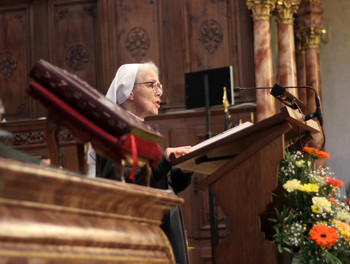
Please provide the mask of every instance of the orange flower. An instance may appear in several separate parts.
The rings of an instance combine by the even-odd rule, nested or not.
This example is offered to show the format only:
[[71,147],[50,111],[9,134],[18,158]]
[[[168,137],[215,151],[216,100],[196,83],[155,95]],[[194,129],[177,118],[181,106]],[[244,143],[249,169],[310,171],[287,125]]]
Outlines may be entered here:
[[330,158],[330,154],[326,152],[322,151],[312,147],[304,147],[303,150],[313,156],[319,158]]
[[311,155],[313,155],[313,153],[314,153],[316,149],[312,147],[304,147],[303,150]]
[[326,180],[326,182],[329,186],[334,187],[340,187],[344,185],[343,181],[329,177],[327,177]]
[[338,204],[337,200],[333,197],[332,196],[329,200],[331,203],[332,201],[332,203],[337,205]]
[[317,156],[320,158],[330,158],[330,154],[326,152],[319,150],[317,152]]
[[336,243],[339,237],[338,233],[337,233],[335,228],[324,226],[326,225],[314,225],[310,231],[310,238],[314,240],[318,245],[327,247],[328,248]]

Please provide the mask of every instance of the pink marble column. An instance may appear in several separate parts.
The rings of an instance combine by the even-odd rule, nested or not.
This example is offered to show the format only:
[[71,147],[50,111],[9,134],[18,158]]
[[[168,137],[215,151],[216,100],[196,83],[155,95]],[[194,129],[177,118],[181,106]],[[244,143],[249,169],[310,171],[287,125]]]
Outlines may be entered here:
[[[276,0],[246,0],[247,7],[252,11],[254,23],[254,48],[255,70],[256,87],[268,87],[273,86],[273,69],[271,45],[270,17],[270,13],[274,8]],[[258,122],[276,113],[275,106],[275,99],[270,94],[270,90],[257,90],[256,95],[257,111],[256,113]]]
[[[301,37],[297,33],[296,51],[296,55],[297,75],[297,82],[299,86],[305,86],[306,84],[306,67],[305,52],[305,48],[302,41]],[[298,89],[298,97],[304,104],[302,108],[301,108],[303,113],[306,113],[307,109],[307,89]]]
[[[305,52],[306,68],[306,75],[307,85],[314,87],[314,88],[317,92],[322,102],[321,76],[320,73],[320,67],[319,48],[316,48],[308,47]],[[309,89],[308,88],[307,97],[307,112],[310,113],[314,112],[316,108],[315,101],[315,95],[313,91]]]
[[[293,16],[296,12],[300,3],[300,0],[281,0],[276,3],[276,7],[275,9],[277,18],[278,26],[278,56],[279,61],[278,70],[278,84],[282,86],[297,86],[297,74],[296,67],[295,48],[294,39]],[[298,89],[289,89],[289,92],[297,97]]]
[[[312,86],[318,94],[321,100],[321,109],[322,107],[322,93],[321,84],[320,61],[320,43],[324,33],[322,28],[323,18],[322,16],[323,12],[321,5],[321,0],[303,0],[298,11],[297,26],[297,31],[305,51],[305,69],[306,85]],[[305,115],[316,112],[315,93],[309,88],[306,95],[306,108],[304,112]],[[312,141],[310,145],[317,148],[323,148],[324,139],[320,133],[320,136]]]
[[[319,49],[320,43],[323,33],[322,25],[323,19],[322,15],[323,11],[320,5],[321,0],[303,0],[298,12],[297,27],[297,31],[305,51],[305,65],[306,85],[312,86],[316,90],[322,101],[321,77],[320,72],[320,66]],[[307,90],[306,109],[306,114],[310,113],[315,112],[315,93],[311,90]]]

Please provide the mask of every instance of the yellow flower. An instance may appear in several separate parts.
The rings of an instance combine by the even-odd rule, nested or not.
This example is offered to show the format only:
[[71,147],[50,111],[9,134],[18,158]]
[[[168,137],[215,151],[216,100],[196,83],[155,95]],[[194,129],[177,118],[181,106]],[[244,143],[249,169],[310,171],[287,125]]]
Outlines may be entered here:
[[298,189],[299,191],[308,192],[306,193],[314,192],[318,192],[319,188],[319,186],[315,184],[303,184],[305,185],[301,185]]
[[311,208],[314,213],[316,213],[320,214],[321,212],[320,208],[316,205],[312,205]]
[[305,167],[305,163],[304,160],[300,160],[296,161],[296,166],[300,168],[304,168]]
[[313,197],[312,200],[313,204],[318,206],[322,213],[323,211],[330,212],[331,210],[331,202],[325,198],[323,197]]
[[350,215],[346,212],[342,211],[338,211],[336,215],[336,219],[338,219],[340,221],[345,222],[349,222],[350,220]]
[[339,232],[346,240],[350,242],[350,225],[339,221],[338,220],[334,220],[332,221],[333,223],[337,228]]
[[290,180],[286,182],[283,186],[283,188],[287,190],[288,192],[292,192],[298,189],[301,185],[299,180],[295,179],[291,180]]

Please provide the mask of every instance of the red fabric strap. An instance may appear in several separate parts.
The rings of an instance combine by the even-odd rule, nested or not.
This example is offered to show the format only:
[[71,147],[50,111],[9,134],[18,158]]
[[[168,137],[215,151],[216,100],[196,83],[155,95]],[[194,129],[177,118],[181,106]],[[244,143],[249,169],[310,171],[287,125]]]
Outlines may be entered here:
[[129,178],[134,182],[135,182],[135,171],[136,171],[138,155],[137,150],[135,139],[135,136],[131,134],[130,133],[131,145],[132,157],[133,161],[132,168]]

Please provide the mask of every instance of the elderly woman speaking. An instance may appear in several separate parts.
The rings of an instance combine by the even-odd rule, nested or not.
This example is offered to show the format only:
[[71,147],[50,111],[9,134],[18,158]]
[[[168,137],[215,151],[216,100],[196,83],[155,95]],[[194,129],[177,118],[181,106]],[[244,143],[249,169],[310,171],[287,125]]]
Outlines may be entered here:
[[[106,95],[106,97],[119,105],[132,115],[143,121],[147,116],[157,115],[160,107],[160,99],[163,93],[162,85],[159,81],[159,72],[157,66],[151,62],[146,63],[124,64],[119,68],[113,81]],[[182,146],[184,147],[166,148],[161,159],[156,167],[152,168],[151,183],[151,187],[162,189],[170,189],[176,194],[185,189],[191,182],[192,173],[186,173],[176,168],[172,168],[170,161],[170,154],[174,153],[179,154],[186,154],[190,152],[191,146]],[[165,215],[161,226],[169,239],[174,251],[175,258],[177,263],[185,264],[189,263],[188,253],[186,239],[180,207],[172,209]],[[111,160],[97,156],[96,159],[96,176],[111,179],[118,179],[120,175],[115,175],[114,165]],[[138,168],[135,174],[135,179],[137,183],[142,171]],[[132,167],[130,166],[125,169],[125,178],[127,179]]]

